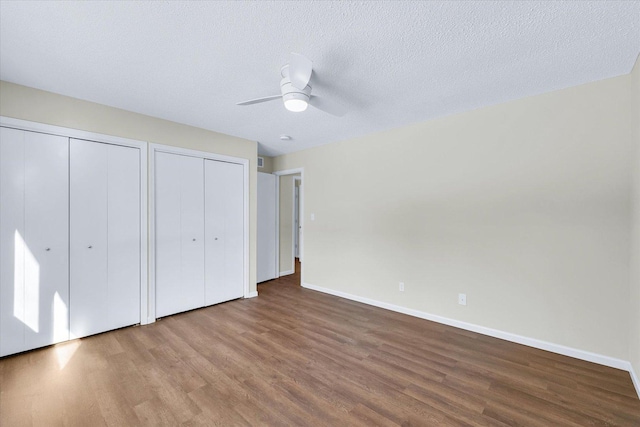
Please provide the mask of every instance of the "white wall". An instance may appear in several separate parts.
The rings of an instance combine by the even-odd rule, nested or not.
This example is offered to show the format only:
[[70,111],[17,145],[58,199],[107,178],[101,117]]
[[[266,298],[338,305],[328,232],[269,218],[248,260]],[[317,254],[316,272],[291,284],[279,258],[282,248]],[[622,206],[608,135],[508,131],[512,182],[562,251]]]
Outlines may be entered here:
[[256,142],[135,113],[6,82],[0,80],[0,115],[42,123],[156,143],[210,152],[249,159],[250,165],[249,181],[250,225],[250,292],[256,291],[256,212],[257,146]]
[[[623,76],[319,147],[275,158],[274,171],[305,167],[305,282],[309,284],[629,361],[629,308],[631,163],[637,119],[632,113],[631,76]],[[467,293],[468,306],[457,305],[457,293]],[[405,282],[406,292],[398,292],[399,281]]]

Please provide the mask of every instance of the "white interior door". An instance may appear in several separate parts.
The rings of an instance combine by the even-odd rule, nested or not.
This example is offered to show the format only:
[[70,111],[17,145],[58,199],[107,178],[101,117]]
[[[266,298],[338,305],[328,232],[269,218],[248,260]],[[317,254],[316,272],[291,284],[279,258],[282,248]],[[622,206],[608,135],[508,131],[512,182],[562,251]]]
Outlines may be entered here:
[[276,278],[277,273],[276,260],[277,242],[276,237],[276,182],[277,176],[265,173],[258,173],[257,200],[257,283]]
[[141,322],[140,309],[141,275],[140,266],[140,237],[141,233],[140,220],[140,209],[141,191],[147,191],[140,188],[140,149],[114,145],[108,145],[108,231],[107,235],[108,253],[107,279],[108,285],[108,329],[115,329]]
[[70,139],[71,235],[71,291],[70,324],[72,337],[81,337],[134,324],[140,322],[140,176],[139,149],[81,140]]
[[69,339],[68,311],[69,303],[69,179],[68,175],[69,155],[69,138],[25,131],[25,215],[26,249],[33,255],[39,268],[29,268],[29,259],[25,257],[25,290],[29,290],[29,282],[38,290],[38,306],[25,297],[25,316],[29,316],[29,309],[38,312],[39,327],[37,332],[26,327],[25,341],[28,348],[35,348],[67,340]]
[[70,290],[72,297],[72,304],[70,308],[70,322],[71,338],[83,337],[108,330],[109,318],[108,264],[108,145],[81,140],[71,139],[70,144],[70,268]]
[[156,318],[204,306],[204,159],[167,153],[155,152],[155,207],[156,259]]
[[243,219],[244,205],[244,174],[243,165],[211,160],[205,160],[205,305],[210,305],[238,298],[243,297],[244,271],[243,261],[244,247]]
[[48,345],[68,339],[69,274],[68,265],[68,138],[4,128],[0,128],[0,334],[0,356]]
[[24,311],[24,269],[25,259],[24,238],[25,234],[24,213],[25,208],[24,203],[25,189],[24,177],[25,173],[24,132],[17,130],[5,128],[0,128],[0,338],[0,357],[25,350],[24,335],[25,322]]

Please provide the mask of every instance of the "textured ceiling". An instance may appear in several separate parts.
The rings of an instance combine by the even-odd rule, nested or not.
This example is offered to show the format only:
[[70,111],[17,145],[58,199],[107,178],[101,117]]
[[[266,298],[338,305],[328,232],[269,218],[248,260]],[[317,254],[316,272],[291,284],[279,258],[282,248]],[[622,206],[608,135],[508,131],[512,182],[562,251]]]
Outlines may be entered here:
[[[308,2],[0,2],[0,79],[258,141],[260,154],[276,155],[544,92],[629,73],[640,50],[640,2],[450,2]],[[287,62],[290,51],[302,53],[314,62],[313,93],[344,103],[349,112],[339,119],[310,108],[304,113],[287,112],[280,101],[241,107],[235,102],[279,93],[280,67]],[[281,133],[293,136],[292,141],[279,141]]]

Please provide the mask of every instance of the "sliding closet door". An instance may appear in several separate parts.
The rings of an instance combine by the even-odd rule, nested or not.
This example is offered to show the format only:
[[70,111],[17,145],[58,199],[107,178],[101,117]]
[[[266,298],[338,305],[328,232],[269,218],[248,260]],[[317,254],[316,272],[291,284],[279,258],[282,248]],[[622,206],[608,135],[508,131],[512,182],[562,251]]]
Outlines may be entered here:
[[204,160],[200,158],[157,152],[155,156],[155,184],[156,282],[156,318],[204,306]]
[[69,336],[68,323],[69,291],[68,286],[68,138],[5,128],[0,128],[0,337],[0,355],[6,355],[67,340]]
[[243,227],[244,209],[244,174],[243,165],[210,160],[205,160],[205,267],[205,305],[210,305],[242,297],[244,293],[244,270],[243,265],[244,243]]
[[70,239],[71,267],[70,289],[72,298],[70,310],[71,338],[77,338],[140,322],[140,225],[139,149],[73,139],[70,142],[70,207]]

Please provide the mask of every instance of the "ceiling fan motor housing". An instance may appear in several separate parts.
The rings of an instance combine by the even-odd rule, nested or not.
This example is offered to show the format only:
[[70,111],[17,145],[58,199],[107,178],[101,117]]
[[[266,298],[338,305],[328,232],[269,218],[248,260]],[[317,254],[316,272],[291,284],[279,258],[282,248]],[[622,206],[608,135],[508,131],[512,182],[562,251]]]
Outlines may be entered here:
[[283,101],[294,99],[305,100],[303,101],[309,102],[310,98],[311,88],[308,84],[303,90],[297,88],[292,85],[288,77],[284,77],[281,81],[281,90]]

